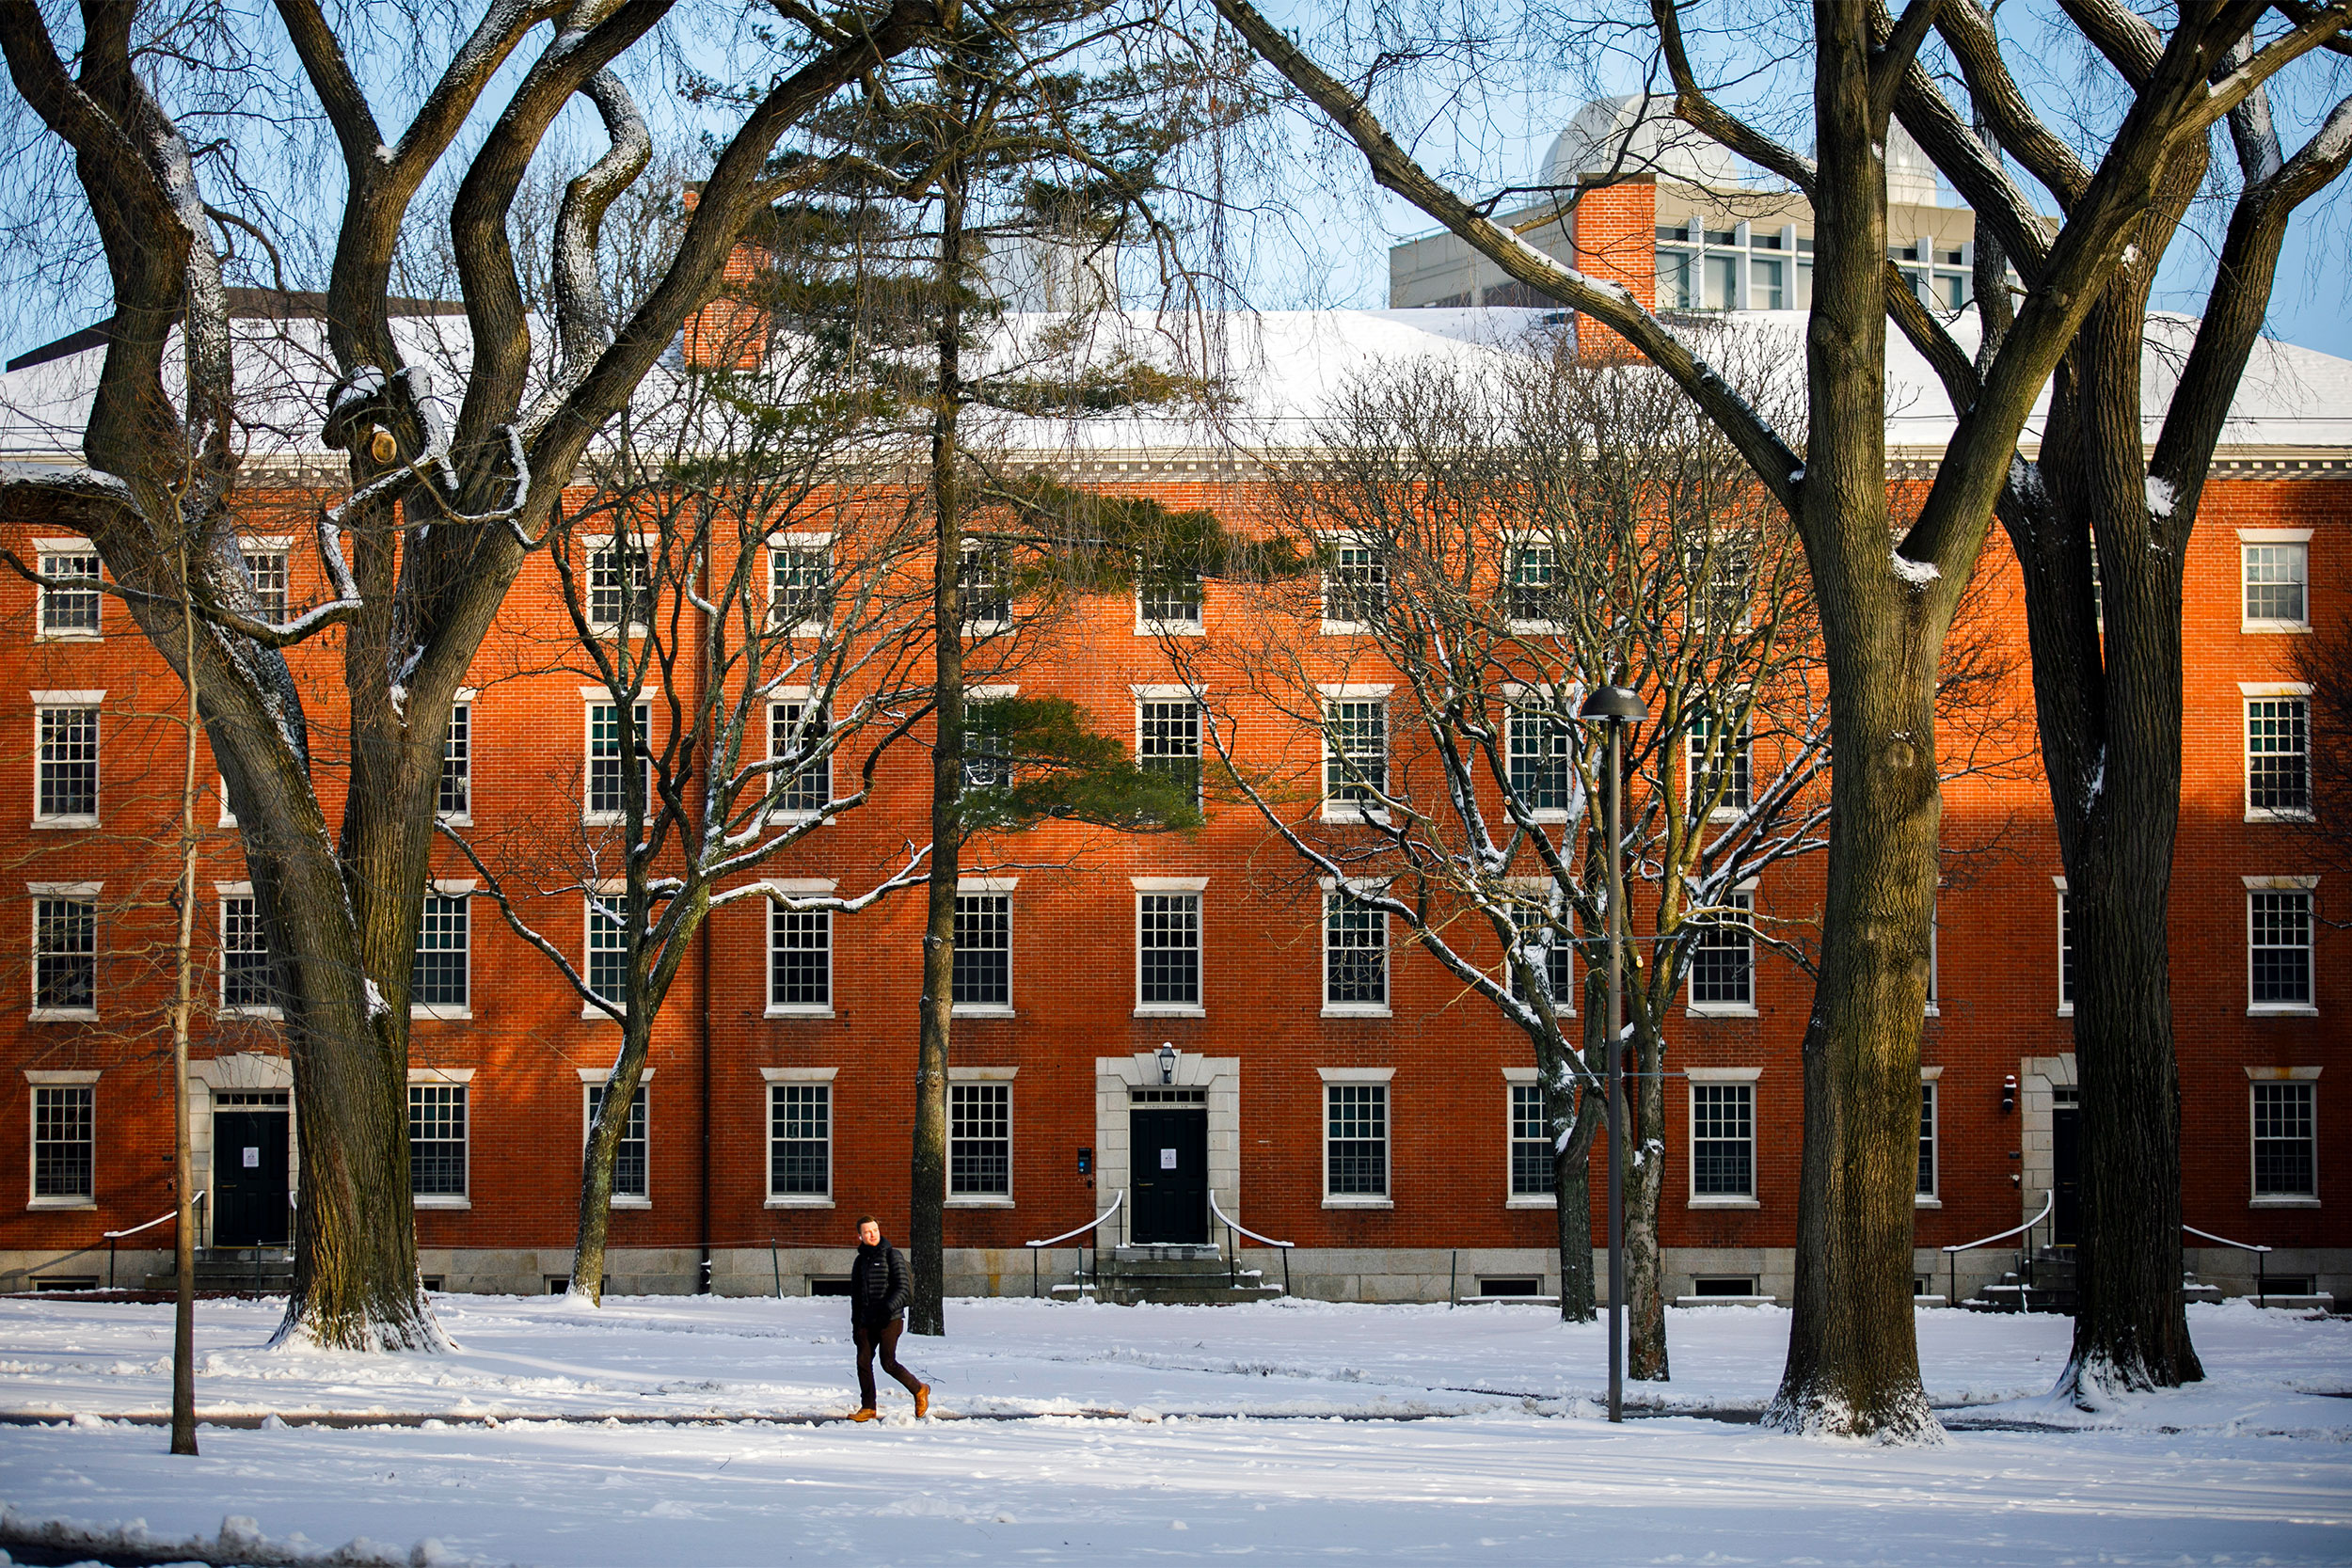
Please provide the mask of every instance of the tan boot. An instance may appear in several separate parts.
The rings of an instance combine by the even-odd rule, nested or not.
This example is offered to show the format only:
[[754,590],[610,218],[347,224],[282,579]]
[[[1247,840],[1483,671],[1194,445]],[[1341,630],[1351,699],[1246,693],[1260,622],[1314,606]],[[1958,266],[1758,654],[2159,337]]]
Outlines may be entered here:
[[914,1415],[919,1419],[928,1416],[931,1387],[927,1383],[919,1386],[914,1395]]
[[880,1418],[877,1410],[870,1406],[859,1409],[850,1418],[855,1422],[868,1422]]

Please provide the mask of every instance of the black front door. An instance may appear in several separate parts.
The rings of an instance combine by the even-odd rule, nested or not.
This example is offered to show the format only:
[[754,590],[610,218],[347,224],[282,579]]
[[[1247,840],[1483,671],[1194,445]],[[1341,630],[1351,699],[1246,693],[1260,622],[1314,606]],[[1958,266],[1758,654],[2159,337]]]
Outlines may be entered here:
[[214,1114],[213,1245],[237,1247],[285,1245],[289,1233],[288,1114],[282,1111],[222,1111]]
[[2053,1209],[2054,1244],[2067,1246],[2075,1245],[2079,1238],[2080,1213],[2079,1200],[2078,1107],[2062,1103],[2052,1108]]
[[1134,1166],[1134,1215],[1132,1240],[1138,1243],[1205,1243],[1210,1240],[1209,1184],[1206,1165],[1207,1118],[1204,1107],[1131,1108],[1130,1147]]

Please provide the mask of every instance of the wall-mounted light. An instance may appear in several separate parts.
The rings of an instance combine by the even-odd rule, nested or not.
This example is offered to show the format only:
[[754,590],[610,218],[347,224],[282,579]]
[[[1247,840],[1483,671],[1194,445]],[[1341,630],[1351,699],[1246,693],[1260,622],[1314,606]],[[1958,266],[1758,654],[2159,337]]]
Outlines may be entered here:
[[2005,1115],[2013,1113],[2016,1107],[2017,1092],[2017,1079],[2013,1074],[2004,1078],[2001,1100],[2001,1112]]
[[1164,1042],[1157,1053],[1161,1085],[1171,1085],[1180,1054],[1170,1042]]

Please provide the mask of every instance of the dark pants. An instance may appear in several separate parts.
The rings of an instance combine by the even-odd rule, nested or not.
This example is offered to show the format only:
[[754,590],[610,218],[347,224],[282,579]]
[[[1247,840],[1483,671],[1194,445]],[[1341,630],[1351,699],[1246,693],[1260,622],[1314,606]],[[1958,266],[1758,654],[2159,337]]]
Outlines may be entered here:
[[912,1396],[922,1386],[919,1379],[898,1361],[895,1349],[904,1327],[903,1318],[896,1316],[854,1324],[862,1407],[869,1409],[876,1407],[875,1357],[879,1350],[882,1370],[905,1387]]

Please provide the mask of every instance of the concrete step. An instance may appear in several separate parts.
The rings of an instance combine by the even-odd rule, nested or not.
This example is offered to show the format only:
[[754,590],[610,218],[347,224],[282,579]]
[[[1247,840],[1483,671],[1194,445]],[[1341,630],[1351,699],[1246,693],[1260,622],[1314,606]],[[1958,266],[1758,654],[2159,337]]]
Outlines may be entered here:
[[1229,1284],[1221,1274],[1213,1280],[1182,1283],[1165,1280],[1150,1281],[1104,1278],[1098,1285],[1096,1299],[1114,1305],[1186,1305],[1217,1306],[1280,1298],[1281,1287],[1245,1277],[1239,1284]]

